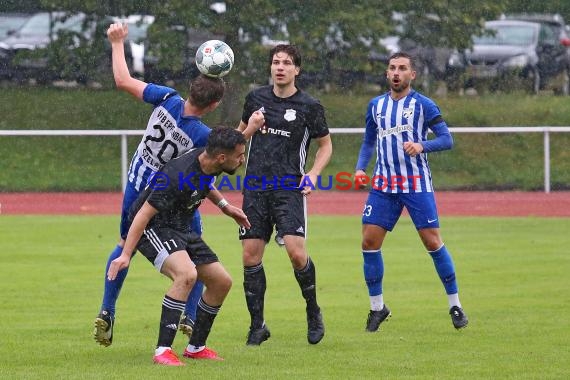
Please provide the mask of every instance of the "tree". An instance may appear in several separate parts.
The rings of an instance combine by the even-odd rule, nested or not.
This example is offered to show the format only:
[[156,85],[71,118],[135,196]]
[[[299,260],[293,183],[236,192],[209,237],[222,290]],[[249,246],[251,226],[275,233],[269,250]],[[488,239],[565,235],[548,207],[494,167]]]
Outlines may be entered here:
[[[185,49],[189,31],[206,30],[223,37],[235,52],[236,60],[233,72],[227,79],[231,88],[241,88],[250,83],[266,83],[268,78],[267,55],[269,48],[261,43],[263,38],[284,39],[299,46],[303,53],[303,67],[306,72],[319,73],[322,80],[333,81],[345,72],[370,72],[384,69],[374,66],[369,58],[371,49],[380,49],[378,38],[395,33],[396,23],[393,17],[394,10],[407,14],[409,26],[406,31],[420,42],[431,45],[464,48],[470,44],[470,36],[480,31],[483,20],[495,18],[503,11],[506,0],[479,0],[475,7],[461,0],[387,0],[383,1],[373,0],[229,0],[225,1],[225,11],[221,13],[213,12],[210,1],[173,0],[140,2],[129,0],[110,0],[102,2],[95,0],[67,0],[57,3],[69,10],[80,10],[87,13],[110,14],[148,13],[157,16],[152,28],[151,43],[160,50],[159,56],[162,62],[173,67],[179,64],[180,60],[194,53]],[[41,0],[46,7],[52,0]],[[180,34],[180,27],[186,32]]]

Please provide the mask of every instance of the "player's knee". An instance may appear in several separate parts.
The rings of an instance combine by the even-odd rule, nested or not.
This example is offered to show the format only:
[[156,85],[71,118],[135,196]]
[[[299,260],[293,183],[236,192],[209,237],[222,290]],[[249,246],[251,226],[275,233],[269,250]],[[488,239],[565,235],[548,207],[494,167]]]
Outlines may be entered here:
[[260,263],[263,255],[253,251],[248,250],[244,250],[243,253],[242,258],[244,266],[251,266],[256,265]]
[[295,250],[290,252],[289,251],[289,256],[292,266],[296,269],[300,269],[304,268],[307,264],[308,257],[307,253],[303,250]]
[[377,238],[372,236],[363,235],[361,246],[362,250],[376,250],[380,249],[381,245],[381,241]]
[[443,244],[442,239],[437,236],[422,236],[422,241],[426,249],[431,252],[438,250]]
[[173,279],[175,283],[179,284],[182,288],[187,289],[190,291],[194,285],[197,279],[197,272],[194,266],[190,266],[187,268],[185,268],[179,271],[175,274]]
[[222,289],[226,294],[229,293],[230,290],[233,284],[233,281],[231,277],[227,272],[226,275],[222,278],[221,283]]

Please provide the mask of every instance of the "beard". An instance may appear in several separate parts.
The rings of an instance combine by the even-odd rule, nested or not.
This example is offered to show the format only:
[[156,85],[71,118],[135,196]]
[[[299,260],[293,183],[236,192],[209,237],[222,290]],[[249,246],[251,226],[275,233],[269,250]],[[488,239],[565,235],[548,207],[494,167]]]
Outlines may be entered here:
[[397,93],[399,93],[403,92],[409,88],[410,84],[410,82],[408,81],[401,81],[397,84],[392,83],[394,82],[390,82],[390,86],[391,90]]
[[234,175],[237,170],[237,169],[242,165],[238,166],[234,168],[224,168],[223,171],[224,172],[230,175]]

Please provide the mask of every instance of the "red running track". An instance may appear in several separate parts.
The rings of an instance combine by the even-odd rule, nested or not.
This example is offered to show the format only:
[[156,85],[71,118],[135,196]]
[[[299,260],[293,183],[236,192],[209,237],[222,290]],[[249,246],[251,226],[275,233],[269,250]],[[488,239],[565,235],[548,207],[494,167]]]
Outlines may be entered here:
[[[439,214],[445,216],[529,216],[552,217],[570,217],[570,192],[555,192],[547,194],[542,192],[452,192],[442,191],[436,192]],[[0,215],[31,214],[47,215],[54,214],[69,215],[86,214],[120,214],[122,193],[91,192],[89,193],[0,193]],[[334,215],[360,215],[367,193],[354,191],[316,191],[308,197],[309,214]],[[237,192],[224,192],[226,197],[232,204],[241,205],[241,194]],[[205,214],[219,213],[216,207],[206,200],[199,210]]]

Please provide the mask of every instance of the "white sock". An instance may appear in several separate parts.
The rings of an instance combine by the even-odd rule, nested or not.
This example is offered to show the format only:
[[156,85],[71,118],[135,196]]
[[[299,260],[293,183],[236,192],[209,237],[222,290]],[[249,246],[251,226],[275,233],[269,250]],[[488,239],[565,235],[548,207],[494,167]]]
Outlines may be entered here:
[[201,346],[197,347],[193,345],[189,344],[188,343],[187,350],[188,352],[194,353],[202,351],[205,347],[206,346]]
[[461,308],[461,302],[460,304],[458,293],[453,293],[455,294],[448,294],[448,297],[449,307],[457,306]]
[[170,347],[160,346],[155,349],[155,355],[157,356],[163,354],[166,350],[170,350],[172,348]]
[[370,296],[370,300],[371,310],[375,311],[379,311],[383,309],[384,305],[383,296],[381,293],[380,295],[374,296]]

